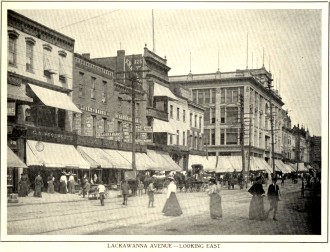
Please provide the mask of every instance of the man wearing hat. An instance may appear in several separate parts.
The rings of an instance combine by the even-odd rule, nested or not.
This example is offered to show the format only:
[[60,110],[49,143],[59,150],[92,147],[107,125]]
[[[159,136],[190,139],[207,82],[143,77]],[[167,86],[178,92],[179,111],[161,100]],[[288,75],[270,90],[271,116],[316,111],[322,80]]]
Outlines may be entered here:
[[277,221],[276,216],[278,205],[279,198],[280,194],[280,190],[278,185],[276,184],[277,180],[276,177],[273,177],[272,180],[272,184],[269,185],[267,194],[270,205],[270,208],[267,213],[267,218],[270,212],[270,211],[274,210],[273,219],[275,221]]

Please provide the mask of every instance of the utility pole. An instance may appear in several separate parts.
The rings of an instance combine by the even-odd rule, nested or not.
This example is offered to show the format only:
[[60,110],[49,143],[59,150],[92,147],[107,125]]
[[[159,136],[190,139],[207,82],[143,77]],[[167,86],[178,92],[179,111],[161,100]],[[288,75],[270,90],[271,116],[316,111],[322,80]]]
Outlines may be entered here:
[[243,94],[240,94],[239,98],[240,102],[240,121],[241,125],[240,130],[240,143],[241,147],[242,165],[242,171],[244,179],[245,177],[245,163],[244,146],[244,98]]
[[270,110],[270,116],[271,134],[271,146],[272,164],[273,176],[275,179],[276,175],[275,168],[274,149],[274,123],[273,112],[273,108],[271,100],[272,91],[271,88],[271,80],[269,80],[268,83],[269,96]]
[[[136,136],[136,124],[135,120],[136,116],[135,109],[135,86],[137,82],[137,74],[135,73],[131,73],[130,79],[132,88],[131,90],[132,90],[131,94],[132,100],[131,105],[132,103],[132,167],[135,177],[136,175],[136,158],[135,154],[136,150],[136,146],[135,142]],[[134,61],[134,54],[133,56],[133,63]]]
[[300,133],[299,124],[298,122],[297,139],[297,148],[296,155],[297,167],[296,174],[298,180],[299,160],[300,162]]
[[251,137],[252,133],[251,135],[252,119],[252,107],[250,107],[249,124],[249,140],[248,155],[248,169],[247,171],[249,174],[250,170],[251,154]]

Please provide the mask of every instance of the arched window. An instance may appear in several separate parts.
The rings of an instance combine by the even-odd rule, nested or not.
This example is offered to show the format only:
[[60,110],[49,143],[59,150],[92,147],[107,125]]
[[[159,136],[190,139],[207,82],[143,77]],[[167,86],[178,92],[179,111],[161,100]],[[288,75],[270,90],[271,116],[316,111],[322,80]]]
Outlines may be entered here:
[[18,34],[15,30],[9,30],[8,33],[8,64],[12,66],[17,66],[17,40],[19,36],[19,32]]

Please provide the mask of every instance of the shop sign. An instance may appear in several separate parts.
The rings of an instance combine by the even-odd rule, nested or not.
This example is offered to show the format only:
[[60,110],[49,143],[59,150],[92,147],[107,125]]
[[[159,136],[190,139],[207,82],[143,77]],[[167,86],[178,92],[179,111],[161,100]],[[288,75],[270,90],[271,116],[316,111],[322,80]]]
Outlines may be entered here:
[[122,137],[122,133],[120,132],[106,132],[99,134],[104,137]]
[[93,113],[105,116],[110,116],[110,113],[106,111],[90,107],[82,105],[77,105],[80,109],[84,111]]
[[[115,113],[115,118],[119,120],[129,121],[133,121],[132,120],[131,116],[125,115],[119,113]],[[137,123],[139,123],[139,118],[136,118],[135,121]]]
[[46,130],[42,129],[28,128],[27,133],[27,139],[31,139],[41,141],[51,142],[58,143],[74,144],[76,143],[76,139],[75,135],[68,133],[54,131]]
[[7,116],[15,116],[16,114],[16,108],[15,110],[16,106],[16,103],[14,102],[7,102]]

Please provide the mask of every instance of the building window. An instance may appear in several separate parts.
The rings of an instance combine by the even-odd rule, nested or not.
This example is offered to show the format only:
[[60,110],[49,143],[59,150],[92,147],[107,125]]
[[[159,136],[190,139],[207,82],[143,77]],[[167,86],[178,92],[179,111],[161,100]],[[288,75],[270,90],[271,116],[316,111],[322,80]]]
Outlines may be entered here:
[[180,110],[181,109],[177,108],[177,120],[180,120]]
[[194,127],[197,128],[197,115],[195,115],[194,120]]
[[227,128],[226,131],[226,144],[229,145],[237,145],[238,143],[238,129],[236,128]]
[[221,107],[220,110],[220,121],[221,123],[225,123],[225,107]]
[[53,84],[54,81],[53,76],[56,72],[55,68],[52,63],[51,56],[52,48],[50,45],[46,44],[44,44],[43,47],[43,56],[44,74],[45,78],[46,76],[47,82],[48,83]]
[[33,72],[33,58],[34,50],[35,40],[32,38],[26,38],[26,71]]
[[210,108],[211,118],[211,124],[215,124],[215,118],[216,120],[215,115],[215,108]]
[[102,103],[106,103],[107,101],[107,87],[108,89],[107,81],[103,81],[102,84],[103,82],[103,86],[102,99]]
[[201,130],[202,126],[202,116],[200,116],[199,119],[199,127]]
[[204,137],[205,143],[203,144],[207,145],[210,145],[210,129],[205,129],[204,132]]
[[223,145],[225,144],[225,136],[224,132],[221,132],[220,135],[220,144]]
[[9,35],[8,42],[8,64],[12,66],[17,66],[17,40],[20,34],[13,30],[9,30],[11,31],[8,31],[8,37]]
[[170,118],[173,118],[173,105],[170,105]]
[[97,126],[96,115],[90,115],[92,116],[93,126],[93,137],[96,137],[96,132]]
[[177,134],[176,139],[177,137],[176,142],[178,146],[179,144],[179,139],[180,141],[179,137],[180,135],[179,130],[177,130]]
[[210,89],[210,103],[212,103],[212,104],[216,103],[216,90],[214,89]]
[[96,79],[95,77],[91,77],[91,99],[96,99]]
[[211,129],[211,145],[215,145],[215,129]]
[[183,132],[183,146],[187,145],[186,144],[186,135],[184,130]]
[[183,110],[183,122],[187,121],[186,120],[186,112],[187,111]]
[[225,89],[223,88],[219,89],[222,91],[220,91],[221,97],[221,101],[220,102],[221,104],[225,104]]
[[194,147],[197,151],[198,147],[198,140],[197,136],[195,136],[194,141]]
[[238,122],[238,107],[227,107],[226,116],[227,116],[227,120],[226,120],[228,124],[233,124]]
[[172,134],[169,134],[169,140],[171,146],[172,144],[172,140],[173,142],[172,138]]
[[122,132],[122,122],[121,121],[117,121],[117,132]]
[[84,73],[80,72],[79,73],[79,78],[78,76],[79,80],[78,79],[79,83],[79,97],[83,97],[85,96],[84,87],[84,83],[85,85],[84,80]]
[[197,103],[197,90],[193,90],[192,92],[193,102],[196,103]]
[[192,126],[192,119],[193,115],[194,114],[190,113],[190,126]]
[[107,130],[107,118],[102,118],[103,133],[107,132],[108,128]]
[[64,51],[62,50],[58,52],[59,56],[59,81],[63,83],[67,83],[66,82],[68,75],[66,69],[66,64],[67,66],[66,59],[67,53]]

